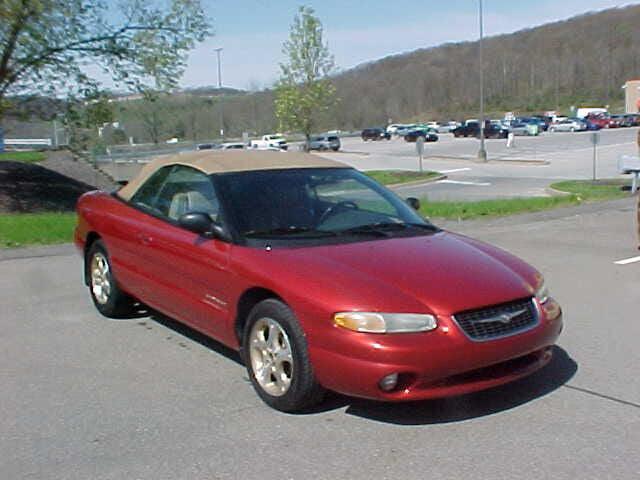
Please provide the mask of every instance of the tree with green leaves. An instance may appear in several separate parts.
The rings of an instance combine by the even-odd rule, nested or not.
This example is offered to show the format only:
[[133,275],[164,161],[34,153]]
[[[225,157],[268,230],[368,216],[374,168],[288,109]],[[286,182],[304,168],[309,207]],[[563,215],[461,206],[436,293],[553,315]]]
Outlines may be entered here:
[[281,74],[275,90],[275,112],[282,129],[302,131],[306,138],[306,145],[308,148],[311,134],[317,126],[318,118],[331,107],[335,100],[335,90],[328,78],[334,67],[334,61],[327,45],[323,40],[323,28],[312,7],[304,6],[299,8],[290,30],[289,39],[283,43],[283,50],[288,62],[280,64]]
[[140,0],[124,0],[117,2],[102,0],[1,0],[0,5],[0,119],[10,97],[34,94],[57,96],[62,94],[86,97],[99,90],[99,82],[93,77],[98,73],[111,78],[118,87],[139,90],[150,83],[155,89],[175,86],[186,65],[186,55],[196,44],[210,35],[210,26],[199,0],[168,0],[168,7],[158,7],[156,2]]

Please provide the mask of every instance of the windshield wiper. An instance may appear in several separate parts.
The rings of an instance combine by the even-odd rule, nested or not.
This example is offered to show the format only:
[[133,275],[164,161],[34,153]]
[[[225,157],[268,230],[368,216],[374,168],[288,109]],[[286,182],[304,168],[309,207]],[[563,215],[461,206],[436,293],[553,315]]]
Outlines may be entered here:
[[406,230],[410,228],[417,228],[434,232],[439,231],[439,229],[433,225],[429,224],[394,222],[382,222],[377,223],[361,225],[346,229],[336,231],[336,233],[343,235],[346,234],[365,234],[381,236],[387,237],[389,232],[401,230]]
[[244,237],[256,237],[260,238],[276,236],[299,235],[307,238],[309,237],[313,237],[336,236],[336,233],[331,231],[323,231],[308,227],[292,226],[286,227],[278,227],[270,229],[260,230],[251,230],[244,233]]

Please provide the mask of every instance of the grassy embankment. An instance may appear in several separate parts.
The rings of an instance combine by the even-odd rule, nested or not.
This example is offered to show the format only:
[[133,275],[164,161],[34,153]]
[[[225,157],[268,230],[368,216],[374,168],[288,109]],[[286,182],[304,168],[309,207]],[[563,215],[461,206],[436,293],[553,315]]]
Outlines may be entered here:
[[71,242],[76,221],[76,213],[48,213],[5,214],[0,215],[0,247],[6,248],[30,245],[47,245]]
[[46,154],[42,152],[34,151],[20,151],[18,152],[6,152],[0,153],[0,161],[10,161],[28,163],[37,163],[46,160]]

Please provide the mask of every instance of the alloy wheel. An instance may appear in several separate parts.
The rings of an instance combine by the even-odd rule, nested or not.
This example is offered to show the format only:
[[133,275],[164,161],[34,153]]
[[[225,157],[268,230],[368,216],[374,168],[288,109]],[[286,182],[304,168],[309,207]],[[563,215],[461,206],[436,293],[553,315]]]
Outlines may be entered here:
[[100,252],[96,252],[91,259],[90,272],[91,270],[91,290],[95,299],[99,304],[103,305],[108,302],[111,291],[111,285],[109,264],[107,259],[104,254]]
[[260,318],[252,327],[249,339],[249,353],[252,370],[256,380],[262,389],[270,395],[278,397],[283,395],[290,389],[294,367],[291,346],[288,335],[279,323],[270,318]]

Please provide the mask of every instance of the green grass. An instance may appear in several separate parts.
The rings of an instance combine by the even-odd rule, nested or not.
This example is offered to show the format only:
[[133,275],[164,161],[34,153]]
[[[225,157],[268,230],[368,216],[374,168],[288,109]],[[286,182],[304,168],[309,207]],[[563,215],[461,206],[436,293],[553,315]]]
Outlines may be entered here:
[[570,194],[566,196],[519,198],[488,200],[473,202],[432,202],[423,200],[420,212],[424,215],[431,218],[460,219],[470,219],[482,217],[494,217],[547,210],[559,207],[574,205],[590,201],[601,201],[626,197],[628,193],[620,189],[624,185],[628,185],[630,181],[623,179],[607,179],[594,182],[587,180],[577,180],[557,182],[550,186],[553,188]]
[[596,201],[620,198],[628,196],[627,192],[621,190],[622,186],[631,184],[628,179],[605,179],[594,182],[590,180],[577,180],[557,182],[551,185],[551,188],[569,193],[574,194],[582,200],[589,201]]
[[379,170],[375,171],[367,171],[363,173],[384,185],[398,184],[421,180],[427,180],[440,175],[440,173],[432,171],[425,171],[421,172],[413,171],[385,170]]
[[6,152],[0,153],[0,161],[11,161],[27,163],[37,163],[45,160],[46,156],[44,152],[30,151],[22,151],[20,152]]
[[71,242],[73,238],[73,232],[76,222],[76,213],[36,213],[34,214],[0,214],[0,248],[6,248],[33,245],[45,245]]
[[511,215],[520,213],[541,211],[563,206],[580,204],[579,198],[573,194],[568,196],[519,198],[487,200],[472,202],[451,202],[447,201],[437,202],[422,201],[420,213],[429,218],[462,219],[470,219],[482,217],[493,217]]

